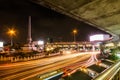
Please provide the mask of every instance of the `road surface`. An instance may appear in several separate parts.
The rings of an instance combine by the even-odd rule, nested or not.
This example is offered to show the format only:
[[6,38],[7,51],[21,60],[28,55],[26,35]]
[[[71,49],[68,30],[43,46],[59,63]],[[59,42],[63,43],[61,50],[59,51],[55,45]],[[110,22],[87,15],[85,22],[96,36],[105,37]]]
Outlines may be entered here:
[[84,53],[70,54],[59,56],[52,57],[40,59],[38,60],[29,61],[25,62],[21,62],[17,63],[9,64],[0,65],[0,73],[3,73],[1,74],[0,75],[0,80],[26,80],[37,75],[45,73],[51,71],[62,68],[69,65],[77,62],[89,60],[89,59],[91,55],[89,52],[88,53]]

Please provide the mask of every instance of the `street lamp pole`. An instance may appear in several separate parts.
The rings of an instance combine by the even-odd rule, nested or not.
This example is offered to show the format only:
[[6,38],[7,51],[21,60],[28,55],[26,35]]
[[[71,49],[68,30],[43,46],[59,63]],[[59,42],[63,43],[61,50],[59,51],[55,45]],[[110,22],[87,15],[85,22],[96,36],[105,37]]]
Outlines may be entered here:
[[13,46],[13,40],[11,35],[11,46]]
[[13,46],[13,37],[15,34],[15,30],[13,29],[9,29],[8,33],[10,36],[11,42],[11,46]]
[[76,42],[76,38],[77,30],[75,28],[73,31],[74,38],[74,42]]
[[76,34],[74,32],[74,42],[76,42]]

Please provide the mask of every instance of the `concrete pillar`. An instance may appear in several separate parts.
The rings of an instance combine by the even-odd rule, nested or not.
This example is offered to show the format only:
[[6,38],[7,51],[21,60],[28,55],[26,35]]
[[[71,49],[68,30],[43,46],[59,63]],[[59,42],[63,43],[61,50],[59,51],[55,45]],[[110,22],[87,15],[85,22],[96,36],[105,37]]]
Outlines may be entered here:
[[95,45],[93,43],[92,47],[92,51],[95,51]]
[[83,50],[86,50],[85,45],[83,45]]

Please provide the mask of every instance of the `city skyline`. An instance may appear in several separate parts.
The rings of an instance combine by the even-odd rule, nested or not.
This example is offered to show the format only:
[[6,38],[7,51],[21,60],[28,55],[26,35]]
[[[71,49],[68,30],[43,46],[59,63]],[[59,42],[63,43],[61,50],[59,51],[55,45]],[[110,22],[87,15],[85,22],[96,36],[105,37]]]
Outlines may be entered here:
[[28,1],[20,0],[22,1],[14,1],[14,0],[9,2],[8,0],[1,0],[0,3],[1,10],[0,13],[0,17],[1,17],[0,21],[1,35],[0,33],[1,39],[2,40],[6,40],[4,41],[9,42],[9,38],[7,34],[6,35],[7,28],[14,27],[17,31],[16,38],[15,36],[15,41],[21,42],[21,41],[23,42],[27,40],[27,34],[28,20],[28,16],[31,16],[32,22],[32,36],[33,40],[37,40],[42,39],[46,40],[48,38],[52,38],[54,42],[55,41],[73,41],[73,36],[72,31],[73,29],[77,29],[78,30],[78,34],[76,36],[76,40],[79,41],[88,41],[89,39],[89,35],[100,33],[105,33],[105,32],[100,30],[85,23],[80,21],[78,21],[67,16],[56,12],[54,11]]

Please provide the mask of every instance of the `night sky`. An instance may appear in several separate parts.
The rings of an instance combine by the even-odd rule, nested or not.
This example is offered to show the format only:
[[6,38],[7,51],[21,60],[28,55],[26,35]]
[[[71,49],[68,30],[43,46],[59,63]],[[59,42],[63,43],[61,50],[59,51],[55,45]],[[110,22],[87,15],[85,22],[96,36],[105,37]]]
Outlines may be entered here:
[[32,16],[32,38],[35,42],[35,40],[39,40],[41,39],[46,40],[49,38],[53,40],[54,41],[73,41],[73,37],[72,30],[76,28],[77,30],[78,28],[77,41],[88,41],[89,39],[89,35],[92,35],[98,33],[106,33],[93,27],[89,25],[71,18],[65,15],[58,13],[54,11],[41,6],[31,2],[27,0],[0,0],[0,41],[2,41],[9,42],[10,40],[9,36],[6,33],[9,27],[10,28],[15,28],[17,32],[15,37],[14,35],[14,42],[25,42],[27,39],[27,33],[28,21],[28,17],[29,15]]

